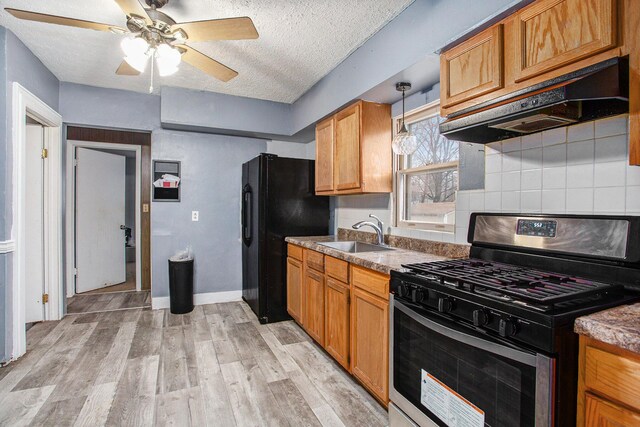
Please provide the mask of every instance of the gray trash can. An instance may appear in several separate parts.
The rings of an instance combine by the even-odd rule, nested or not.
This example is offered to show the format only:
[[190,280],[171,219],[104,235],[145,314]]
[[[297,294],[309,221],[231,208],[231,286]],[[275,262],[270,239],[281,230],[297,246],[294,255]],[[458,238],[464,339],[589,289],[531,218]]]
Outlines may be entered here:
[[194,308],[193,299],[193,286],[194,264],[194,259],[190,258],[174,260],[169,258],[169,281],[170,303],[170,311],[174,314],[183,314],[191,312]]

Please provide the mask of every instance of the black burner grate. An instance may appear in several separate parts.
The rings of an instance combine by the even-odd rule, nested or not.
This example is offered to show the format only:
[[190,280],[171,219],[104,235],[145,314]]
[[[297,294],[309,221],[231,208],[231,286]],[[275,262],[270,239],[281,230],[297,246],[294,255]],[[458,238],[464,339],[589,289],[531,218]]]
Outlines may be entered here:
[[406,268],[416,273],[425,275],[442,283],[468,289],[473,292],[478,288],[495,291],[516,300],[545,305],[550,305],[598,294],[602,294],[614,289],[620,288],[620,286],[596,282],[582,278],[547,272],[512,265],[485,261],[477,259],[456,260],[402,265]]

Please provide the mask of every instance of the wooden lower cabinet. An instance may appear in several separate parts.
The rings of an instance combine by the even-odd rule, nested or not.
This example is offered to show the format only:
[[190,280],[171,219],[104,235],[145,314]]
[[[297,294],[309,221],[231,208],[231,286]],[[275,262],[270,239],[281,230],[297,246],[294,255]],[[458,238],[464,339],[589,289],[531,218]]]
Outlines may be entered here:
[[322,346],[324,346],[324,331],[325,327],[324,323],[324,304],[324,274],[309,268],[305,268],[304,273],[304,290],[305,294],[304,301],[304,313],[303,326],[309,335]]
[[298,323],[302,324],[302,293],[303,271],[302,262],[289,256],[287,260],[287,311]]
[[327,276],[325,283],[325,350],[339,363],[346,369],[350,371],[350,295],[350,290],[349,285]]
[[388,401],[388,351],[389,329],[389,305],[388,301],[359,288],[353,286],[352,290],[351,309],[351,366],[352,374],[359,379],[362,383],[375,397],[386,405]]
[[[300,261],[290,256],[287,261],[287,296],[288,310],[296,322],[303,326],[307,333],[325,349],[341,366],[354,375],[377,400],[386,407],[388,402],[389,308],[389,276],[350,264],[345,261],[305,249]],[[302,253],[302,251],[294,252],[290,248],[289,253]],[[318,271],[321,267],[325,272]]]
[[588,427],[640,426],[640,413],[634,412],[598,398],[588,393],[586,395],[586,420],[585,425]]
[[640,354],[623,349],[582,336],[580,338],[577,426],[599,427],[604,426],[640,426]]

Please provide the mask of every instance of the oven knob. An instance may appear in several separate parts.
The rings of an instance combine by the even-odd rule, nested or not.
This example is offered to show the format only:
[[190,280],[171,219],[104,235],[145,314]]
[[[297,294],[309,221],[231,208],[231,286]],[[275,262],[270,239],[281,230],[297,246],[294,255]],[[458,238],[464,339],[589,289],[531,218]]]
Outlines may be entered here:
[[412,292],[412,301],[415,303],[420,303],[426,300],[427,298],[427,294],[424,290],[420,289],[414,289]]
[[453,303],[451,299],[447,297],[440,297],[442,298],[438,298],[438,311],[442,313],[447,313],[451,311],[453,307]]
[[403,283],[399,285],[397,289],[397,293],[399,297],[408,297],[410,293],[410,287],[407,285]]
[[487,310],[483,309],[477,309],[473,311],[473,323],[475,327],[483,326],[487,324],[489,320],[489,314]]
[[499,324],[499,335],[502,337],[510,337],[516,335],[517,331],[517,321],[510,319],[500,319]]

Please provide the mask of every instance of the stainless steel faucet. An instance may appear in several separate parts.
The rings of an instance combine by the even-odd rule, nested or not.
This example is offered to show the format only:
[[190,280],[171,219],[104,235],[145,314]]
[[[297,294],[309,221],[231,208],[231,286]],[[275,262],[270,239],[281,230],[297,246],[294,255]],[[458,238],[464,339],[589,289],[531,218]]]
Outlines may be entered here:
[[364,226],[368,226],[373,228],[376,232],[377,236],[377,244],[381,246],[386,246],[384,243],[383,222],[376,216],[372,214],[368,214],[370,218],[374,218],[377,222],[377,225],[369,221],[362,221],[358,222],[351,227],[354,229],[358,229]]

